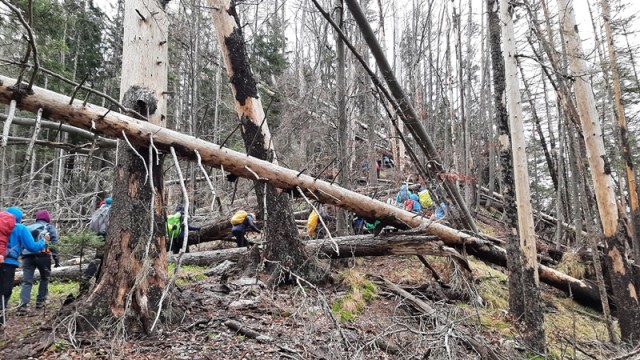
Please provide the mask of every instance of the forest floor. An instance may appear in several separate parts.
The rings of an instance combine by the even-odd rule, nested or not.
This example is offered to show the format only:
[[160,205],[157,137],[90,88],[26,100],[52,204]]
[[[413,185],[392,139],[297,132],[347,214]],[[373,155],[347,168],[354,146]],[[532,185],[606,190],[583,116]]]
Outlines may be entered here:
[[[206,276],[207,268],[183,266],[177,285],[177,301],[185,311],[175,323],[161,325],[156,335],[151,337],[133,333],[124,334],[117,323],[92,333],[75,333],[71,317],[59,318],[58,310],[69,292],[77,292],[77,283],[52,283],[51,298],[47,310],[32,311],[28,316],[17,316],[14,310],[9,311],[6,330],[0,342],[0,359],[36,358],[41,359],[316,359],[474,359],[480,358],[519,359],[538,358],[522,346],[519,334],[508,314],[508,284],[504,271],[471,258],[472,276],[464,275],[455,263],[442,258],[427,257],[446,285],[442,288],[416,258],[406,257],[362,258],[334,267],[331,283],[318,287],[304,283],[274,288],[266,286],[266,275],[251,277],[226,276],[222,270]],[[574,302],[563,294],[543,285],[549,359],[609,359],[618,355],[619,349],[607,345],[607,329],[599,314]],[[408,297],[398,295],[384,280],[402,287],[433,311],[426,311]],[[11,305],[15,305],[20,290],[16,287]],[[478,355],[484,350],[491,351],[489,355]]]

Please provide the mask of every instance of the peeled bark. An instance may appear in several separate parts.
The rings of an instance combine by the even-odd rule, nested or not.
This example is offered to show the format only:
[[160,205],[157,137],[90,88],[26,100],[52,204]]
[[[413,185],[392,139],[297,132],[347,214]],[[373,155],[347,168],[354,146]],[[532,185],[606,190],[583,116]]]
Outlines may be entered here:
[[[541,300],[538,285],[539,280],[537,271],[536,242],[529,188],[529,181],[520,94],[518,87],[517,64],[512,15],[512,9],[506,0],[487,0],[491,40],[491,49],[495,94],[494,98],[500,145],[500,158],[507,223],[510,233],[507,242],[509,277],[509,295],[510,313],[524,325],[522,332],[528,345],[542,355],[547,351],[544,331],[544,314],[541,307]],[[500,53],[500,41],[502,37],[502,53]]]
[[625,229],[619,216],[616,202],[615,185],[612,178],[610,165],[606,157],[599,117],[595,105],[595,101],[591,86],[583,75],[588,71],[575,17],[572,0],[558,0],[560,19],[568,53],[570,57],[570,68],[575,80],[574,86],[576,95],[576,100],[585,142],[592,180],[594,184],[599,215],[602,225],[606,250],[606,262],[618,311],[618,316],[622,338],[626,341],[636,344],[640,342],[640,304],[632,269],[625,255]]
[[612,76],[616,110],[616,114],[619,124],[623,159],[625,163],[625,168],[630,209],[631,210],[630,217],[632,228],[631,234],[634,258],[636,264],[640,264],[640,209],[637,182],[633,161],[630,151],[630,146],[628,136],[628,132],[624,110],[622,102],[622,92],[619,72],[617,67],[617,63],[612,31],[610,21],[609,0],[601,0],[602,13],[604,24],[610,61],[610,68]]
[[[247,153],[256,158],[278,164],[269,129],[258,93],[256,82],[252,72],[235,5],[234,0],[210,0],[212,15],[217,32],[219,44],[222,50],[226,69],[230,79],[230,86],[235,99],[235,108],[242,126],[242,133]],[[265,230],[268,240],[265,255],[269,268],[274,262],[288,271],[292,271],[314,282],[325,276],[315,268],[315,262],[310,259],[298,237],[298,233],[294,220],[289,194],[280,192],[271,184],[263,184],[254,176],[257,199],[266,225]],[[289,277],[273,277],[287,280]]]
[[[148,143],[132,147],[121,141],[118,151],[118,160],[115,170],[115,182],[113,188],[113,200],[102,268],[96,287],[86,300],[88,305],[83,313],[90,322],[97,324],[108,314],[119,318],[132,315],[133,319],[139,320],[145,332],[150,334],[154,315],[158,310],[161,294],[167,283],[167,265],[165,245],[165,217],[163,205],[163,183],[162,154],[154,154]],[[166,103],[168,46],[166,40],[169,23],[163,8],[157,0],[126,0],[124,16],[123,65],[120,89],[121,101],[124,106],[144,116],[149,123],[160,127],[164,126],[166,115]],[[141,21],[140,16],[147,20]]]
[[[249,179],[259,178],[261,183],[267,182],[286,192],[295,192],[299,188],[318,201],[345,208],[366,219],[380,219],[383,223],[402,228],[412,228],[423,227],[428,234],[437,236],[448,246],[455,247],[464,246],[467,251],[485,261],[503,266],[506,266],[506,252],[492,243],[419,216],[415,214],[382,202],[290,169],[285,168],[190,136],[116,113],[110,112],[106,109],[89,104],[83,106],[82,102],[76,100],[69,106],[69,97],[35,87],[31,94],[13,90],[15,80],[0,76],[0,103],[6,104],[15,98],[20,109],[35,112],[42,107],[47,118],[62,121],[78,127],[89,129],[95,122],[95,131],[107,136],[122,137],[124,132],[132,144],[143,146],[149,144],[151,137],[158,151],[168,152],[172,146],[180,157],[193,161],[197,161],[196,150],[201,156],[203,164],[218,168],[223,167],[227,171],[237,176]],[[540,279],[553,285],[566,292],[571,291],[576,300],[591,305],[600,301],[597,290],[586,283],[544,266],[539,266]]]

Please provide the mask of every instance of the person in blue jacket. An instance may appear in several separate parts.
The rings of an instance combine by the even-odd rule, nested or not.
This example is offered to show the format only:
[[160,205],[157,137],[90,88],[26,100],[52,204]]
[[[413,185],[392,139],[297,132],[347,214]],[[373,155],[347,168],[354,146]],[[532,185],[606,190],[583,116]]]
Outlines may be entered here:
[[12,293],[16,268],[19,266],[18,260],[23,250],[27,250],[35,253],[40,252],[48,247],[44,240],[39,241],[35,241],[27,227],[20,223],[22,219],[23,213],[18,207],[10,207],[5,210],[16,218],[16,224],[9,236],[7,246],[7,254],[6,252],[4,263],[0,264],[0,307],[2,310],[2,315],[0,322],[4,323],[6,314],[5,310]]
[[422,208],[420,204],[419,197],[417,194],[410,194],[409,198],[412,200],[413,200],[413,207],[412,212],[419,214],[423,213],[422,212]]
[[52,255],[57,267],[58,263],[55,247],[58,242],[57,230],[51,223],[50,213],[46,210],[41,210],[36,213],[36,223],[27,226],[32,235],[36,239],[48,236],[47,240],[50,247],[43,252],[35,253],[24,248],[22,255],[23,280],[20,295],[20,305],[16,315],[26,315],[31,298],[31,293],[35,275],[35,270],[38,270],[40,277],[36,302],[36,309],[43,309],[48,297],[48,287],[51,275]]

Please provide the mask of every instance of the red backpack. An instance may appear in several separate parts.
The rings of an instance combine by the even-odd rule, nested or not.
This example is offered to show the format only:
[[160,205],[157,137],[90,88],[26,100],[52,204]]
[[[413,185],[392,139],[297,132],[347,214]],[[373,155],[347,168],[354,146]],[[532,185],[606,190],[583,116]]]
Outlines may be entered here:
[[16,218],[11,214],[5,211],[0,212],[0,256],[2,256],[2,260],[0,263],[4,262],[4,256],[6,255],[8,240],[10,234],[14,228],[16,224]]

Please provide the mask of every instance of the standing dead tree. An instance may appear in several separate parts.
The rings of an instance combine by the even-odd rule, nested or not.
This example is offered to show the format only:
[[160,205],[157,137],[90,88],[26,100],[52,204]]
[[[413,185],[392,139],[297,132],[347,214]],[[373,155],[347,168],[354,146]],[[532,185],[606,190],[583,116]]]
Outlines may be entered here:
[[536,254],[536,238],[529,187],[529,181],[523,118],[517,71],[517,63],[512,14],[513,9],[506,0],[489,0],[486,5],[489,16],[489,28],[494,84],[494,99],[500,146],[499,150],[504,196],[507,218],[507,224],[511,229],[507,244],[509,276],[509,301],[511,314],[523,324],[523,333],[527,343],[537,352],[542,354],[546,353],[546,344],[544,330],[544,316],[540,294]]
[[[265,114],[259,97],[255,78],[252,72],[236,10],[235,1],[223,0],[210,0],[213,18],[228,75],[230,79],[230,86],[235,99],[235,109],[242,127],[242,135],[248,155],[277,164],[277,160]],[[264,257],[271,262],[280,264],[283,268],[290,269],[299,275],[313,282],[320,280],[325,274],[316,262],[310,258],[298,236],[290,200],[290,194],[279,191],[271,184],[262,184],[260,175],[255,174],[248,178],[254,179],[258,205],[262,211],[266,226],[265,230],[268,240]]]
[[613,293],[615,296],[622,338],[627,342],[640,343],[640,304],[633,270],[626,257],[624,244],[628,235],[618,210],[610,165],[605,151],[600,123],[591,86],[584,74],[588,74],[588,69],[579,35],[572,0],[558,0],[558,5],[561,23],[569,59],[570,69],[575,79],[574,87],[576,95],[576,100],[580,121],[584,136],[592,180],[594,184],[598,210],[604,235],[606,265],[609,271]]
[[[83,316],[92,323],[97,324],[109,315],[119,318],[130,316],[139,320],[146,334],[152,331],[153,312],[157,312],[162,292],[167,284],[167,264],[165,244],[165,217],[163,203],[163,185],[162,156],[149,143],[133,145],[123,133],[126,143],[121,141],[118,150],[118,161],[115,168],[115,181],[109,227],[107,233],[105,255],[96,288],[87,298]],[[125,4],[122,77],[120,91],[123,104],[145,117],[139,121],[146,121],[162,129],[166,116],[166,103],[168,46],[166,39],[168,28],[168,21],[163,5],[157,0],[127,0]],[[92,122],[99,123],[102,119],[96,118]]]

